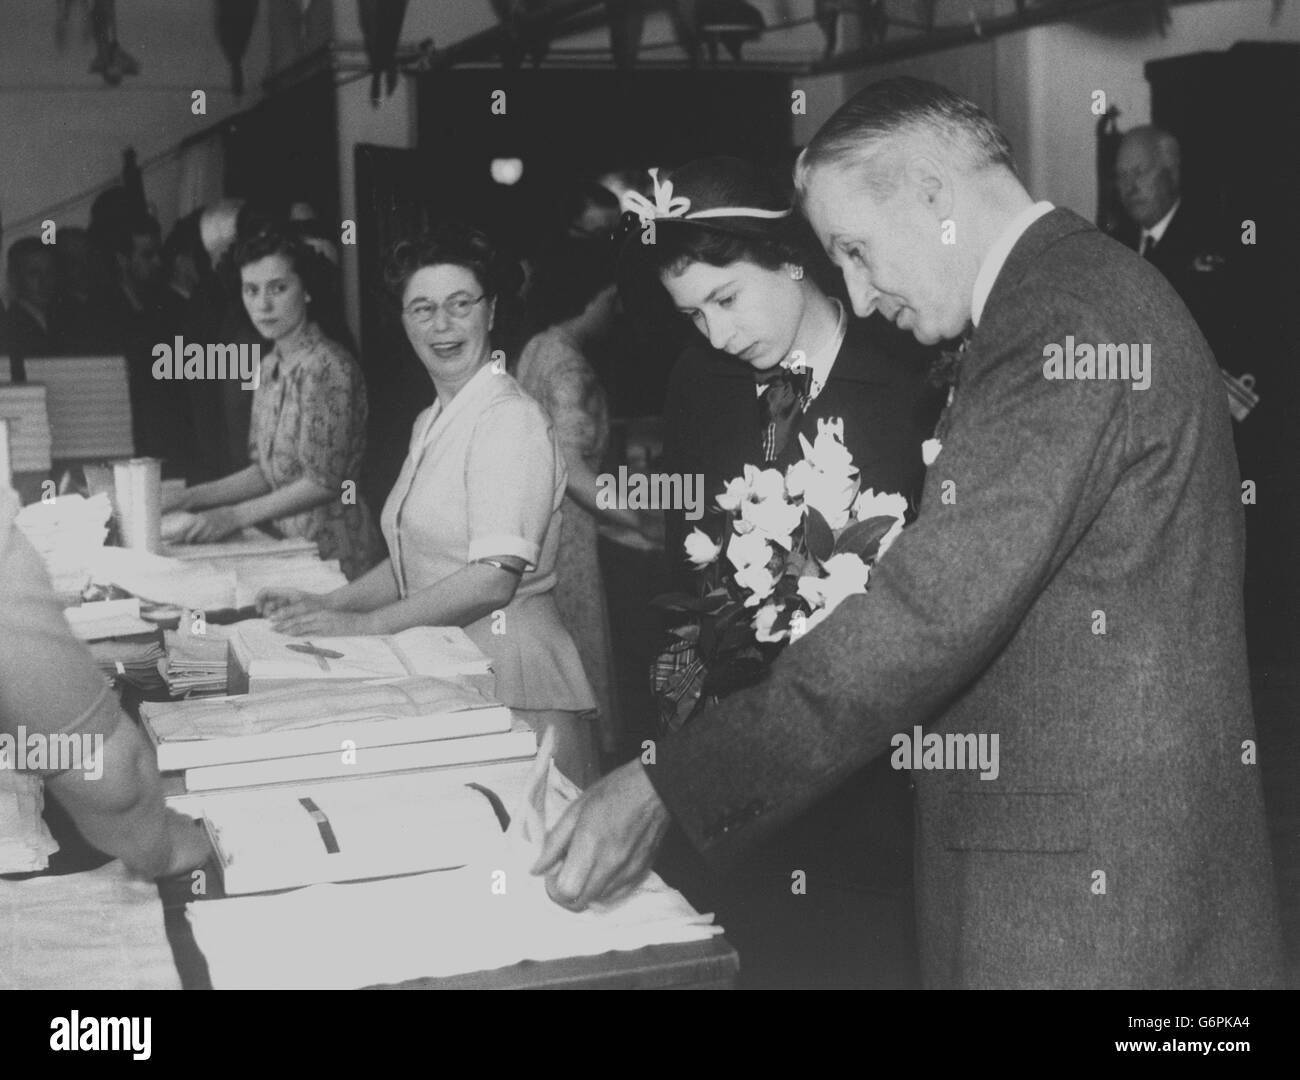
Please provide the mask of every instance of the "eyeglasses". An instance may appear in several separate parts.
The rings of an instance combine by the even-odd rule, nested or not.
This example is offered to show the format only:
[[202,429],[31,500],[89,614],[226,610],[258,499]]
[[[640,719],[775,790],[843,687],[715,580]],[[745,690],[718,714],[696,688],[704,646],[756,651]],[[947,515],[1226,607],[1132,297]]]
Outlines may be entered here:
[[440,305],[421,299],[414,301],[403,309],[403,315],[417,325],[427,325],[433,321],[439,306],[443,308],[450,319],[459,320],[466,318],[475,306],[486,298],[486,293],[474,298],[462,294],[453,296]]

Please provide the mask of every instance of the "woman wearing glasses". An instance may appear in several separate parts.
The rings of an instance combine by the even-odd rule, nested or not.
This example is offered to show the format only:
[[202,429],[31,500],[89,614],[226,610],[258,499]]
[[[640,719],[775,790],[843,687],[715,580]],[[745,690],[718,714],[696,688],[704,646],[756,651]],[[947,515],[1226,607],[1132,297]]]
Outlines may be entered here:
[[365,450],[367,403],[363,374],[348,350],[323,332],[314,317],[312,292],[319,298],[328,292],[328,270],[300,234],[285,225],[273,224],[237,242],[231,256],[245,308],[258,333],[274,345],[262,359],[253,399],[249,441],[250,464],[240,472],[187,489],[170,500],[164,509],[189,511],[168,539],[194,543],[220,540],[250,525],[269,524],[283,536],[316,540],[322,559],[336,559],[350,580],[374,565],[380,538],[365,503],[354,492]]
[[295,634],[388,634],[416,625],[458,625],[492,659],[499,698],[538,729],[556,728],[556,763],[575,783],[585,784],[598,775],[590,714],[596,703],[574,644],[565,628],[552,595],[566,481],[563,457],[547,416],[506,371],[504,355],[493,356],[490,339],[497,301],[509,283],[510,272],[485,236],[464,226],[446,224],[423,238],[395,245],[385,270],[388,283],[400,294],[406,334],[434,384],[438,400],[415,421],[409,454],[380,518],[390,557],[362,578],[325,596],[278,588],[262,592],[258,605],[278,629]]

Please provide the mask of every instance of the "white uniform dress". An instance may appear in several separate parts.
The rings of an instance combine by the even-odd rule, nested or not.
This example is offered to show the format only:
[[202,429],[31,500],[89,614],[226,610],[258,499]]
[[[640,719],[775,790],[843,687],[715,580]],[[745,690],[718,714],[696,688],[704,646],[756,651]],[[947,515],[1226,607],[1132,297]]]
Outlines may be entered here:
[[565,628],[553,596],[566,476],[562,455],[548,417],[511,376],[487,364],[445,406],[439,400],[416,419],[408,456],[383,510],[381,523],[402,597],[435,584],[479,558],[516,555],[528,565],[510,604],[463,629],[493,662],[499,700],[524,714],[549,712],[586,713],[595,709],[595,698],[572,638]]

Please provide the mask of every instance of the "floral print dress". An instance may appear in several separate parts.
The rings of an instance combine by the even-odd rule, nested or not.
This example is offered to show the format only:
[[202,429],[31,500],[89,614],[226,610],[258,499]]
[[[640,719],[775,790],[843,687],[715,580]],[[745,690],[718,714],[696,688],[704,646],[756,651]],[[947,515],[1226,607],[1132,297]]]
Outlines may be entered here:
[[342,570],[351,581],[376,563],[381,541],[374,522],[357,489],[365,448],[367,412],[366,388],[359,366],[348,352],[308,320],[300,330],[281,340],[262,362],[260,382],[253,396],[248,453],[273,489],[282,488],[305,476],[334,494],[328,502],[272,522],[284,537],[299,537],[317,541],[321,559],[338,559]]

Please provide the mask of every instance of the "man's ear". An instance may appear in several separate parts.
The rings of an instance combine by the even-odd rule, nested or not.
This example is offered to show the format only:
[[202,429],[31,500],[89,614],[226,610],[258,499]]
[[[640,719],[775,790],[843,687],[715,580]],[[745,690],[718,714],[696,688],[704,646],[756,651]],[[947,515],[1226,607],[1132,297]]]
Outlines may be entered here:
[[927,210],[940,220],[949,219],[953,203],[952,174],[937,158],[922,153],[911,156],[905,167],[905,178]]

